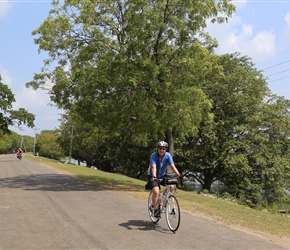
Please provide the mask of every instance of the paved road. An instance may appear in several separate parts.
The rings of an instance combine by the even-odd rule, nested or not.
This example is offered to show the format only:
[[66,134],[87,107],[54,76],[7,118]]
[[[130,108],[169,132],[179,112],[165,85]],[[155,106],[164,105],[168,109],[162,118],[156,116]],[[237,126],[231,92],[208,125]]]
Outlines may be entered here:
[[24,159],[20,161],[13,155],[1,155],[0,160],[0,249],[143,249],[264,249],[288,249],[272,242],[201,218],[183,213],[180,227],[176,234],[168,230],[165,220],[163,218],[156,227],[149,219],[146,208],[146,202],[115,192],[105,190],[83,182],[72,177],[58,172],[52,169]]

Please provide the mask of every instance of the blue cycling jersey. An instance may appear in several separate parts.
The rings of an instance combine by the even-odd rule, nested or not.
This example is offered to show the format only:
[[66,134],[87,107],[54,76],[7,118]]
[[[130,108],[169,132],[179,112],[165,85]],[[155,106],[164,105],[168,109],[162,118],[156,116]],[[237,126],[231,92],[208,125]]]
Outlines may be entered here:
[[[157,171],[156,175],[158,176],[155,176],[159,179],[163,178],[164,174],[165,175],[167,167],[172,164],[174,163],[171,155],[169,152],[165,152],[163,159],[160,162],[159,157],[157,152],[155,152],[151,154],[150,161],[150,166],[155,163],[156,167],[156,171]],[[148,175],[152,176],[152,171],[151,167],[150,167],[148,173]]]

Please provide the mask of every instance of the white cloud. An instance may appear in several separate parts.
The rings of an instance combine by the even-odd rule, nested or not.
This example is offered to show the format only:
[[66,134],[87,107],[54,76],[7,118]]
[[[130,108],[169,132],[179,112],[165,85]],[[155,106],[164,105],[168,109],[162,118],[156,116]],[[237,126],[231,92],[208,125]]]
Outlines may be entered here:
[[24,108],[30,110],[40,110],[45,107],[46,109],[50,101],[49,97],[47,94],[40,92],[42,91],[37,91],[23,87],[22,90],[22,92],[15,94],[16,102],[13,106],[17,109],[20,108]]
[[8,70],[0,66],[0,73],[2,80],[1,82],[4,84],[9,86],[10,84],[11,86],[12,80],[13,79],[10,75]]
[[2,0],[0,3],[0,18],[4,18],[8,12],[12,5],[11,4],[8,0]]
[[288,29],[290,29],[290,13],[287,13],[284,19],[286,21]]
[[275,39],[276,37],[273,31],[266,30],[255,32],[253,25],[244,23],[241,17],[237,15],[233,15],[229,22],[225,24],[208,24],[207,30],[211,36],[217,39],[219,43],[219,47],[216,53],[223,54],[228,53],[239,52],[243,55],[246,55],[257,61],[263,60],[271,57],[276,54]]
[[[14,94],[16,101],[13,105],[13,109],[25,108],[29,112],[35,115],[35,120],[34,125],[40,130],[51,130],[59,127],[59,123],[60,115],[64,111],[60,110],[53,106],[50,106],[49,103],[51,103],[49,95],[44,92],[45,91],[37,90],[37,91],[23,87],[21,93]],[[34,130],[28,128],[23,126],[21,131],[16,128],[10,128],[14,131],[21,134],[24,134],[33,136]]]
[[275,35],[273,31],[269,31],[265,30],[267,31],[258,32],[249,43],[249,49],[244,50],[247,51],[252,55],[254,56],[256,60],[260,60],[268,58],[274,55],[275,55],[276,51],[275,44]]
[[244,24],[246,25],[243,25],[242,29],[242,33],[246,36],[252,36],[253,32],[253,27],[250,25]]
[[290,13],[287,13],[284,18],[284,19],[286,23],[286,28],[284,32],[283,37],[285,42],[289,47],[290,39]]

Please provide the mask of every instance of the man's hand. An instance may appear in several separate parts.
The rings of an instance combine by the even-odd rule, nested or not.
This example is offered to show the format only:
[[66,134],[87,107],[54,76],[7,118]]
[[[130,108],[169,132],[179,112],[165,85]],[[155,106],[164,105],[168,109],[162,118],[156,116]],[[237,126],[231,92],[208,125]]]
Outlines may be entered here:
[[178,177],[180,180],[186,180],[187,179],[186,176],[180,174]]

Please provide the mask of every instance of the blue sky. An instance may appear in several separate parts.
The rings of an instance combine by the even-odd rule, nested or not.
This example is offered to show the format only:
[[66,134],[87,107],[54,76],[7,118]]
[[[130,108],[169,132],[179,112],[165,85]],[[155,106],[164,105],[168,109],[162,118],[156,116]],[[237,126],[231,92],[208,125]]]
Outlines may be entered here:
[[[217,25],[209,24],[208,30],[212,36],[218,39],[220,45],[217,54],[239,52],[243,55],[247,55],[252,58],[254,63],[259,70],[264,70],[264,75],[269,77],[268,85],[272,92],[290,100],[290,0],[278,1],[259,1],[249,0],[247,1],[231,1],[238,7],[236,12],[227,24]],[[42,130],[54,129],[59,126],[59,115],[61,111],[49,105],[50,101],[49,96],[42,91],[29,89],[25,88],[25,83],[32,80],[34,73],[39,73],[47,54],[44,53],[38,54],[38,48],[34,43],[31,32],[40,26],[40,25],[46,18],[51,7],[51,2],[47,1],[19,0],[15,1],[5,0],[0,0],[0,32],[1,36],[0,51],[0,73],[2,77],[2,82],[8,85],[15,95],[16,101],[14,105],[14,109],[22,107],[36,115],[35,124],[38,132]],[[16,128],[10,128],[20,134],[34,136],[35,130],[23,126],[21,131]]]

